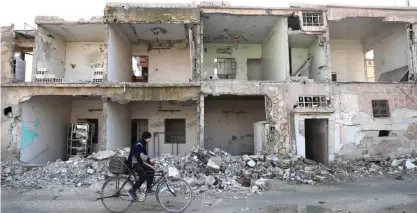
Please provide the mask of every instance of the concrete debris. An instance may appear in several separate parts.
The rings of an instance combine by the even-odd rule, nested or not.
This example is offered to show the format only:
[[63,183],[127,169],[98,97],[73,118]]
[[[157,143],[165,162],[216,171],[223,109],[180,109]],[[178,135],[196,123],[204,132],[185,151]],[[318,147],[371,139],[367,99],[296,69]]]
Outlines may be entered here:
[[405,165],[406,169],[413,169],[417,167],[415,164],[413,164],[410,160],[406,160],[406,161]]
[[111,150],[106,150],[104,151],[100,151],[89,156],[89,158],[91,158],[95,160],[102,160],[107,159],[116,155],[116,152]]
[[170,166],[169,168],[168,166],[168,176],[171,177],[179,177],[180,175],[179,170],[174,167]]
[[[244,196],[262,192],[270,189],[272,180],[283,180],[287,182],[301,184],[332,184],[358,180],[364,178],[382,175],[396,177],[417,174],[417,158],[410,155],[403,156],[395,159],[383,158],[365,158],[345,161],[339,158],[333,163],[326,165],[292,155],[253,155],[233,156],[219,149],[211,151],[197,148],[193,148],[190,152],[182,156],[164,155],[157,159],[157,169],[166,171],[169,176],[184,178],[190,185],[194,191],[195,199],[204,198],[209,195],[215,197],[220,194],[230,193],[231,199],[239,195]],[[87,187],[93,184],[99,184],[112,175],[108,170],[109,159],[114,156],[122,156],[126,157],[129,152],[128,147],[113,151],[102,151],[93,154],[87,158],[73,157],[66,161],[58,160],[40,167],[30,167],[18,162],[2,162],[2,186],[14,187],[41,188],[51,184],[58,184],[79,187]]]

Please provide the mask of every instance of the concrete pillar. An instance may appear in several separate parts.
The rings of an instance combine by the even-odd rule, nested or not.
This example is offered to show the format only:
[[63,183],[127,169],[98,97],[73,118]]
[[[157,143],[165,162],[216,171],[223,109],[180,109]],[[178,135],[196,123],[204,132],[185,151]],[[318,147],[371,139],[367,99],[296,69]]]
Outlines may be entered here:
[[203,94],[200,94],[200,96],[197,105],[197,119],[198,123],[197,136],[197,141],[196,145],[201,147],[204,148],[204,98],[205,98]]

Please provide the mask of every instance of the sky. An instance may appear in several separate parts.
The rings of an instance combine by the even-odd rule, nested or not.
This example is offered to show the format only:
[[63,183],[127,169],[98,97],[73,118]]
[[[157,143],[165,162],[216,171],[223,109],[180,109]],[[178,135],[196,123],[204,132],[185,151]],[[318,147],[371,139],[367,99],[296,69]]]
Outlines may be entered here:
[[[66,20],[78,20],[82,18],[89,20],[91,16],[102,16],[104,7],[106,2],[120,2],[151,3],[191,3],[193,0],[148,0],[146,1],[128,0],[54,0],[5,0],[0,2],[0,26],[10,25],[12,22],[15,26],[15,29],[25,29],[24,23],[26,23],[35,28],[34,19],[36,15],[58,16]],[[255,1],[251,0],[229,0],[230,3],[235,6],[247,6],[270,7],[288,7],[290,2],[322,4],[336,4],[359,5],[388,6],[406,6],[406,0],[313,0],[296,0],[292,1],[288,0],[259,0]],[[417,0],[410,0],[410,5],[417,8]],[[29,29],[26,25],[26,29]]]

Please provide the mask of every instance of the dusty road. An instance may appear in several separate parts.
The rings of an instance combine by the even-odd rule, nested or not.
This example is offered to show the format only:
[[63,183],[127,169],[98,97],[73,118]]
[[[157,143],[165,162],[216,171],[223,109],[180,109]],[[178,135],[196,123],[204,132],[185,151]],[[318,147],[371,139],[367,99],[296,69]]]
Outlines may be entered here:
[[[327,212],[358,213],[417,213],[417,181],[391,180],[373,182],[348,184],[333,186],[322,186],[318,187],[303,185],[287,185],[277,182],[274,186],[275,190],[256,195],[231,199],[219,197],[208,200],[198,201],[193,201],[192,205],[184,212],[211,212],[222,213],[245,212],[274,213],[323,213]],[[1,201],[1,212],[8,213],[68,213],[79,212],[102,213],[107,212],[99,201],[93,201],[98,195],[94,188],[74,188],[52,187],[45,190],[21,191],[2,188]],[[149,197],[146,203],[135,203],[128,212],[147,212],[151,213],[164,212],[154,199]]]

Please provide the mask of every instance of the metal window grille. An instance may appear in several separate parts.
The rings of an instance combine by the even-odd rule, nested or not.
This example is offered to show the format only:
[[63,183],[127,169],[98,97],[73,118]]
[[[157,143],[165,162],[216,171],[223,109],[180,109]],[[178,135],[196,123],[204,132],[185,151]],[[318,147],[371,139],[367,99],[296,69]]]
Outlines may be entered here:
[[390,114],[388,100],[372,100],[372,104],[373,116],[376,117],[390,117]]
[[304,12],[302,13],[303,21],[303,26],[322,26],[324,25],[323,20],[323,13],[321,12]]
[[236,62],[234,58],[218,58],[216,64],[217,71],[217,75],[219,79],[235,79],[236,77]]
[[165,122],[165,143],[168,144],[184,144],[186,143],[185,136],[186,128],[185,119],[166,119]]
[[303,107],[328,107],[330,104],[330,100],[327,100],[326,96],[301,96],[299,97],[298,106]]

